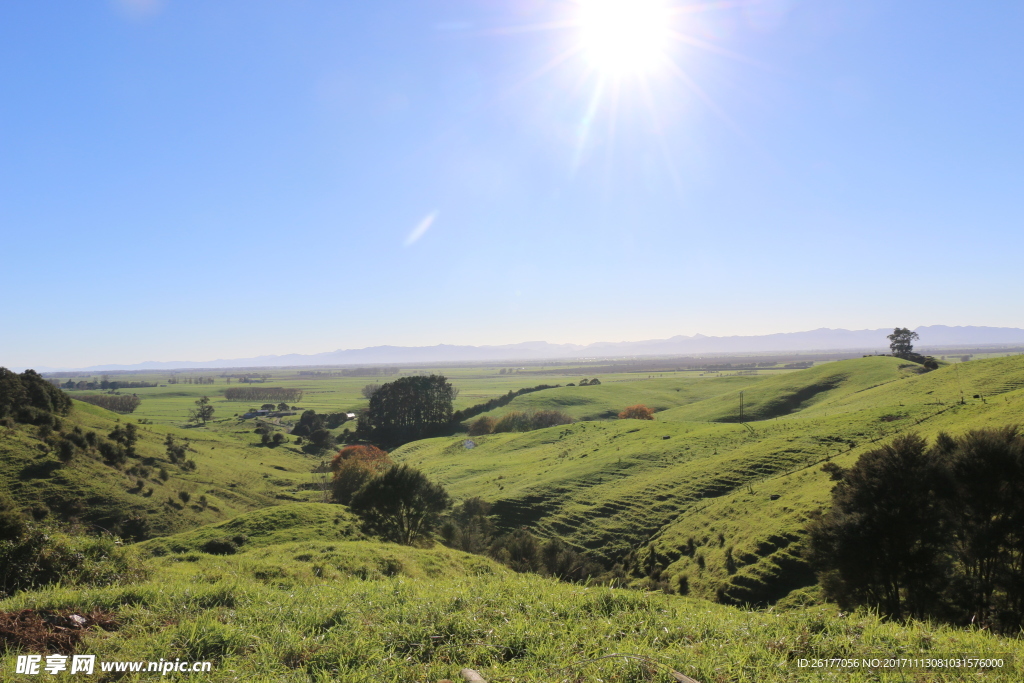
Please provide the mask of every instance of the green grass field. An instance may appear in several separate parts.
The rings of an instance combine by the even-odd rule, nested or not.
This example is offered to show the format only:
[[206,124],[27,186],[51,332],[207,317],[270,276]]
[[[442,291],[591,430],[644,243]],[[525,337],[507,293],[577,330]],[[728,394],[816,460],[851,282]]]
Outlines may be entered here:
[[[827,504],[833,482],[819,468],[827,459],[848,467],[865,451],[901,431],[915,430],[931,438],[941,431],[959,433],[974,428],[1019,423],[1024,417],[1024,356],[980,360],[919,375],[898,358],[874,357],[824,364],[810,369],[773,377],[656,414],[654,421],[624,420],[593,421],[529,432],[474,437],[475,448],[465,449],[463,438],[441,438],[408,444],[393,454],[399,460],[413,464],[441,481],[457,498],[479,495],[494,503],[506,527],[525,525],[544,536],[558,537],[607,561],[643,566],[658,564],[671,587],[685,576],[692,595],[738,603],[768,604],[814,581],[801,556],[803,528],[811,512]],[[611,412],[621,405],[610,386],[578,388],[601,391],[608,403],[588,408]],[[523,398],[534,398],[533,407],[555,407],[545,400],[556,392],[542,392],[516,399],[505,410],[523,408]],[[749,422],[738,421],[741,389]],[[735,558],[736,572],[727,571],[726,551]],[[965,391],[965,403],[959,403],[961,385]]]
[[[22,508],[40,517],[77,517],[98,528],[113,528],[133,517],[146,519],[155,538],[132,546],[150,572],[142,583],[97,588],[66,586],[18,594],[0,602],[0,609],[110,610],[122,627],[87,634],[85,650],[109,660],[211,659],[215,671],[191,680],[320,681],[432,681],[455,677],[462,666],[477,668],[491,681],[666,681],[665,664],[701,681],[964,680],[959,674],[891,672],[825,674],[795,666],[797,659],[886,653],[1023,655],[1021,640],[921,623],[888,624],[867,613],[842,614],[821,602],[813,575],[802,558],[803,530],[810,513],[827,505],[833,483],[820,467],[826,460],[845,466],[899,432],[916,431],[926,435],[1018,423],[1024,418],[1024,356],[1005,356],[947,365],[931,372],[887,356],[823,363],[804,370],[746,375],[690,372],[601,375],[601,386],[563,387],[524,395],[492,413],[560,409],[579,420],[573,424],[526,432],[467,437],[459,435],[409,443],[391,454],[443,484],[457,501],[478,495],[493,503],[499,526],[562,540],[609,565],[621,564],[632,590],[579,586],[512,572],[490,560],[437,546],[413,549],[368,538],[345,507],[324,504],[322,458],[305,454],[291,441],[277,448],[259,446],[254,422],[233,417],[251,406],[222,400],[224,385],[175,385],[139,390],[143,405],[128,417],[78,402],[64,424],[104,434],[128,420],[140,425],[139,458],[118,469],[84,456],[63,467],[30,426],[0,427],[0,484]],[[579,382],[574,369],[552,367],[549,373],[498,374],[497,367],[443,370],[460,390],[461,408],[528,385]],[[282,372],[265,385],[303,388],[301,407],[329,413],[366,405],[358,390],[374,378],[302,378]],[[183,417],[202,394],[214,397],[215,421],[184,429]],[[187,442],[194,472],[168,461],[163,441],[168,434]],[[615,419],[619,411],[638,402],[657,409],[654,421]],[[977,674],[969,680],[1020,680],[1020,671]],[[4,676],[13,671],[17,649],[7,649],[0,664]],[[152,680],[153,674],[112,675],[97,680]],[[617,652],[653,659],[600,658]],[[212,553],[229,541],[231,554]]]
[[[323,536],[340,513],[337,505],[287,504],[272,511],[243,514],[233,526],[203,529],[141,544],[136,551],[149,556],[149,578],[137,584],[95,588],[58,587],[21,594],[0,602],[0,612],[28,609],[73,613],[103,610],[118,622],[117,630],[88,633],[83,650],[103,661],[155,661],[161,658],[213,662],[210,674],[188,674],[188,681],[342,681],[360,683],[455,680],[461,667],[475,668],[490,682],[605,681],[611,683],[669,680],[670,668],[703,682],[746,681],[780,682],[833,680],[910,681],[960,681],[962,674],[886,672],[826,675],[797,665],[800,659],[1001,655],[1009,665],[1024,655],[1022,641],[998,638],[986,633],[919,624],[886,624],[869,613],[840,614],[832,608],[817,606],[750,612],[701,600],[640,591],[565,584],[531,575],[517,575],[487,559],[439,547],[425,549]],[[196,551],[197,540],[242,528],[251,539],[236,555],[220,556]],[[973,675],[970,680],[1015,681],[1019,668]],[[158,673],[97,675],[97,680],[154,681]],[[0,658],[0,672],[14,672],[16,652],[10,650]]]

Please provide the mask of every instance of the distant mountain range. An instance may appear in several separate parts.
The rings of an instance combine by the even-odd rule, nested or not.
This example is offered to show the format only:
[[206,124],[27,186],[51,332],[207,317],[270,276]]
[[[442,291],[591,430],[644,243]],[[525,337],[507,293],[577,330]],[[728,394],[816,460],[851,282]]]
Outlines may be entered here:
[[[147,370],[316,366],[328,365],[437,363],[628,357],[633,356],[669,356],[703,354],[857,350],[879,351],[888,349],[887,335],[892,329],[853,330],[820,328],[816,330],[765,335],[716,337],[698,334],[691,336],[678,335],[667,339],[626,342],[599,342],[586,345],[556,344],[541,341],[489,346],[440,345],[420,347],[382,346],[308,354],[271,355],[248,358],[205,361],[152,361],[127,365],[114,364],[77,368],[34,368],[40,371],[77,370],[88,372],[123,370]],[[917,328],[919,348],[1024,344],[1024,329],[991,327],[934,325]]]

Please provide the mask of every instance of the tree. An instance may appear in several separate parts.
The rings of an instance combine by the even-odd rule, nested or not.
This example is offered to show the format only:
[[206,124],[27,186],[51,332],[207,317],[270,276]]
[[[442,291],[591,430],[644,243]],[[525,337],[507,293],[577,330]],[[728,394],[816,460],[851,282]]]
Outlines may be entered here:
[[893,356],[900,357],[906,357],[913,353],[913,346],[912,342],[919,339],[919,335],[907,328],[895,328],[892,334],[886,336],[890,341],[890,348]]
[[975,430],[956,439],[940,433],[934,448],[943,465],[946,485],[943,494],[948,521],[948,536],[957,570],[951,595],[964,623],[1000,628],[1005,632],[1019,632],[1024,616],[1024,435],[1017,427]]
[[377,383],[372,383],[364,386],[361,390],[361,394],[364,398],[368,399],[372,398],[373,394],[380,389],[381,385]]
[[292,434],[298,436],[308,436],[315,431],[323,428],[323,417],[316,414],[315,410],[310,409],[303,412],[298,421],[291,431]]
[[382,444],[399,444],[439,434],[452,422],[452,407],[454,389],[444,376],[432,375],[427,377],[404,377],[381,386],[370,399],[368,408],[360,419],[359,432],[362,438]]
[[812,561],[821,572],[821,581],[827,596],[845,606],[870,605],[889,617],[897,619],[928,614],[935,604],[935,597],[944,587],[943,549],[947,538],[941,522],[943,510],[937,495],[942,485],[937,459],[929,453],[924,439],[915,433],[898,436],[892,443],[864,454],[833,489],[831,509],[808,527]]
[[618,414],[618,419],[633,419],[654,420],[654,410],[642,404],[637,404],[626,408]]
[[405,544],[410,544],[429,535],[438,522],[440,514],[451,506],[450,497],[442,486],[429,480],[422,472],[406,465],[391,468],[379,476],[370,479],[352,497],[349,507],[363,518],[369,529],[390,540]]
[[334,443],[334,438],[328,430],[324,429],[318,429],[309,434],[308,439],[312,448],[321,451],[330,448]]
[[445,544],[468,553],[483,554],[492,543],[495,531],[495,525],[491,516],[492,505],[479,497],[473,497],[466,500],[460,505],[455,508],[441,529],[441,533]]
[[207,396],[203,396],[194,402],[197,408],[191,411],[189,421],[197,423],[201,422],[204,426],[208,420],[212,419],[214,412],[214,408],[210,405],[210,400]]

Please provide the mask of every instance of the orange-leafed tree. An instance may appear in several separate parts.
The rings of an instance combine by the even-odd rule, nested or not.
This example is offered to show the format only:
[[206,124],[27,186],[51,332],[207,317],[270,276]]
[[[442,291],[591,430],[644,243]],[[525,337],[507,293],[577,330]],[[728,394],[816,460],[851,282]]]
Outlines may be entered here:
[[654,410],[642,404],[637,404],[626,408],[618,414],[618,418],[623,419],[636,419],[653,420]]
[[332,492],[334,501],[346,505],[351,501],[353,495],[369,480],[391,467],[393,463],[386,452],[372,445],[354,445],[343,448],[335,455],[330,464],[330,468],[333,473]]

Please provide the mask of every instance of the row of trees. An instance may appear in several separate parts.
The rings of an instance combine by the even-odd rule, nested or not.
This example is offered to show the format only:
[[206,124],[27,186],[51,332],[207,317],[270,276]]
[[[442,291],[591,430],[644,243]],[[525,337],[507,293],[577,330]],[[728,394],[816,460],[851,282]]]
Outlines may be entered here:
[[134,412],[142,402],[141,398],[134,394],[86,394],[75,397],[79,400],[95,405],[114,412],[125,414],[129,414]]
[[224,395],[225,399],[231,401],[267,401],[296,403],[301,401],[303,393],[301,389],[277,387],[233,387],[225,390]]
[[893,618],[930,617],[964,625],[971,623],[1010,633],[1018,632],[1024,624],[1024,434],[1016,427],[970,431],[957,439],[942,433],[931,446],[917,434],[902,435],[884,447],[866,453],[846,472],[833,465],[827,468],[839,482],[833,490],[831,508],[809,526],[810,552],[827,596],[845,606],[868,605]]
[[90,390],[117,391],[123,389],[150,388],[159,386],[156,383],[139,381],[112,381],[105,379],[98,381],[75,381],[69,379],[67,382],[59,383],[59,387],[66,390]]

